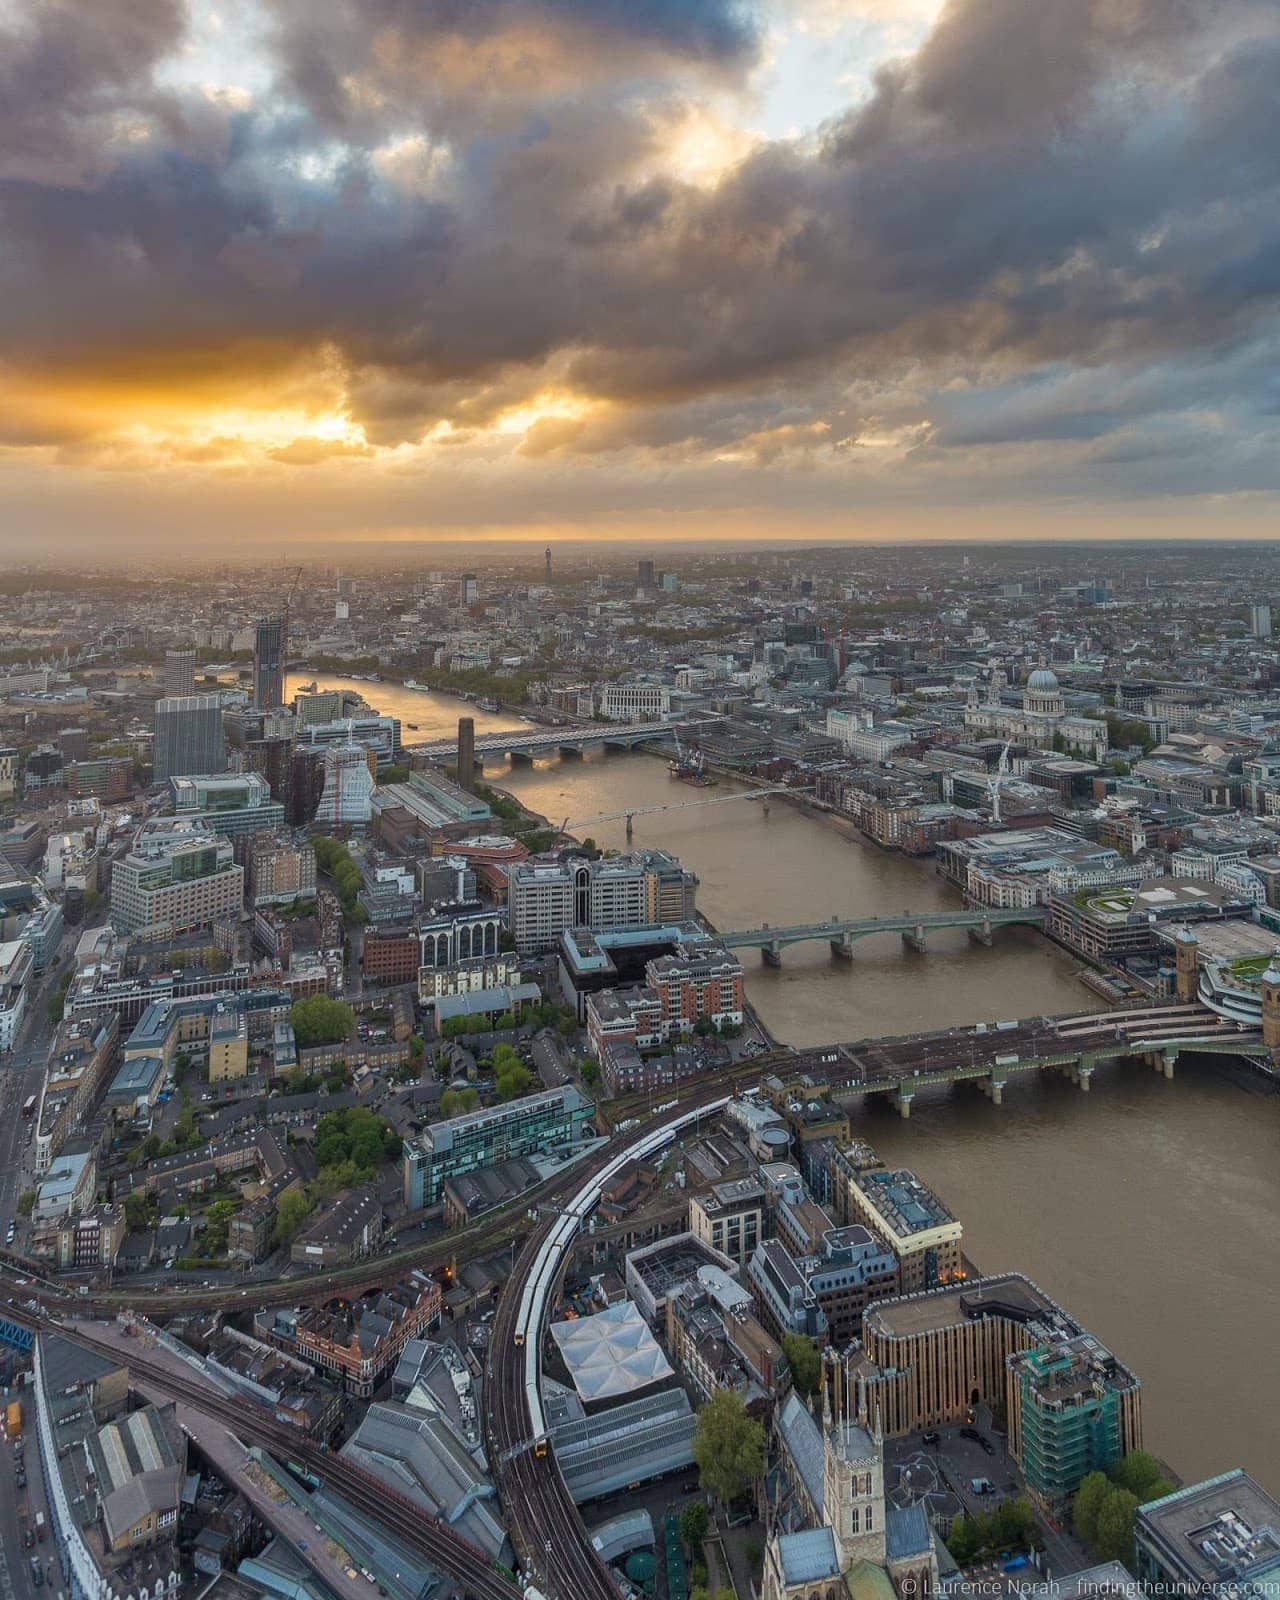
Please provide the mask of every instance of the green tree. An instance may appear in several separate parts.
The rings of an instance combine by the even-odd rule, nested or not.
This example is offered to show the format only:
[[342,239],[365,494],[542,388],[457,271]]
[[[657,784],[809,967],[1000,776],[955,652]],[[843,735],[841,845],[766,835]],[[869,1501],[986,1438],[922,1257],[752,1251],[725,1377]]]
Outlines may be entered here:
[[298,1045],[304,1047],[342,1042],[350,1036],[354,1021],[354,1015],[350,1006],[323,995],[312,995],[295,1002],[291,1010],[290,1018]]
[[36,1197],[36,1190],[28,1189],[19,1195],[16,1205],[17,1213],[24,1217],[29,1217],[33,1210]]
[[764,1431],[762,1423],[748,1416],[741,1396],[731,1390],[719,1390],[700,1408],[693,1445],[693,1455],[699,1471],[701,1485],[727,1504],[740,1497],[762,1475],[764,1460]]
[[1104,1503],[1111,1491],[1112,1485],[1104,1472],[1096,1471],[1087,1475],[1082,1481],[1075,1494],[1072,1510],[1072,1524],[1076,1534],[1088,1548],[1092,1549],[1097,1536],[1099,1514]]
[[64,984],[51,993],[47,1002],[47,1017],[51,1026],[57,1026],[63,1019],[68,986]]
[[601,1070],[597,1061],[588,1057],[580,1063],[579,1070],[580,1076],[584,1085],[590,1088],[599,1083],[601,1076]]
[[1129,1490],[1117,1487],[1112,1489],[1103,1503],[1098,1515],[1096,1538],[1092,1550],[1100,1562],[1116,1560],[1131,1566],[1133,1558],[1133,1535],[1134,1517],[1139,1504],[1138,1497]]
[[679,1515],[679,1531],[681,1539],[686,1546],[694,1551],[698,1550],[707,1533],[710,1520],[709,1510],[705,1501],[701,1499],[691,1499],[686,1501]]
[[985,1543],[979,1519],[969,1516],[962,1516],[953,1521],[946,1542],[949,1551],[959,1566],[964,1567],[970,1565],[977,1557]]
[[473,1087],[460,1090],[446,1090],[440,1099],[439,1108],[441,1119],[448,1119],[475,1109],[478,1102],[478,1093]]
[[281,1195],[277,1204],[277,1211],[273,1234],[274,1243],[282,1245],[290,1243],[301,1229],[311,1212],[312,1204],[305,1190],[301,1188],[291,1188]]
[[513,1065],[509,1065],[496,1077],[496,1087],[502,1100],[512,1100],[527,1093],[532,1083],[532,1075],[522,1063],[517,1062]]
[[[374,1173],[387,1153],[385,1139],[390,1130],[390,1125],[363,1106],[353,1106],[322,1117],[316,1127],[315,1146],[316,1163],[319,1169],[334,1168],[350,1162],[360,1180]],[[400,1147],[396,1140],[392,1151]]]
[[814,1341],[801,1334],[789,1333],[782,1338],[782,1347],[790,1367],[795,1388],[802,1397],[807,1397],[815,1393],[818,1387],[820,1375],[820,1359],[817,1347]]
[[124,1205],[127,1225],[131,1228],[138,1228],[143,1226],[148,1222],[150,1215],[150,1204],[147,1196],[138,1192],[132,1192],[125,1198]]
[[1146,1450],[1138,1449],[1129,1452],[1110,1468],[1110,1477],[1115,1484],[1130,1491],[1138,1497],[1140,1504],[1159,1496],[1154,1492],[1165,1483],[1158,1460]]

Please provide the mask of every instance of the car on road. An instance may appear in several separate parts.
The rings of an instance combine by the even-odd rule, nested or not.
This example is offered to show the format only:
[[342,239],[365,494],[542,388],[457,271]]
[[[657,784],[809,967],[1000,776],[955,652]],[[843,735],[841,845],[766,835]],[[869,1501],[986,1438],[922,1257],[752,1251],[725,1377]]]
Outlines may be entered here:
[[978,1429],[971,1426],[962,1426],[959,1430],[960,1437],[977,1443],[981,1436]]
[[935,1431],[927,1431],[922,1436],[922,1443],[927,1446],[932,1446],[937,1447],[941,1442],[941,1437],[939,1433]]
[[976,1441],[982,1450],[989,1456],[994,1454],[994,1447],[989,1439],[981,1433],[977,1433],[976,1437]]

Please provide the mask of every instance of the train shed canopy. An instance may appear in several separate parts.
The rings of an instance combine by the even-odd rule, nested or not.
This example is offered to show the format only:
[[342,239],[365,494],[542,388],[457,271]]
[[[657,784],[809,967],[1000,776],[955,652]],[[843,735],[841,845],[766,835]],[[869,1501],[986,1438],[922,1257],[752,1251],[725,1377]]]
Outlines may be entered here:
[[673,1376],[673,1370],[637,1306],[631,1300],[621,1300],[595,1315],[552,1324],[551,1331],[571,1380],[582,1403],[587,1406],[634,1395]]

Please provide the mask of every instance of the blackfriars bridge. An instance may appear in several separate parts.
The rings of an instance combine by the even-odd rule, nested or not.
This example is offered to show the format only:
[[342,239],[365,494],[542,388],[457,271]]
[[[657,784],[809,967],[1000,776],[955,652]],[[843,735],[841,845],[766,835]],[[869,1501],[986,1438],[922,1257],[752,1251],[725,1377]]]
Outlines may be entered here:
[[[534,725],[477,736],[473,745],[477,762],[485,756],[504,757],[512,761],[533,760],[537,755],[580,754],[592,748],[634,749],[641,745],[671,740],[676,730],[684,731],[687,724],[646,722],[631,724],[600,724],[569,726],[549,729]],[[456,759],[458,748],[457,737],[402,746],[404,753],[423,757],[435,763]]]

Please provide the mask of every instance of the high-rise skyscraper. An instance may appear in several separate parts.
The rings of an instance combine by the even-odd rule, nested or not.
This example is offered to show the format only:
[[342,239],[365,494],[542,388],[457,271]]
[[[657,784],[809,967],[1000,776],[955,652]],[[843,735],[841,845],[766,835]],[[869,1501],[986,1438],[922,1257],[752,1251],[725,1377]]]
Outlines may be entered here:
[[1257,603],[1250,607],[1252,635],[1256,638],[1269,638],[1272,634],[1272,611],[1269,603]]
[[551,546],[549,545],[545,548],[544,557],[544,582],[549,585],[552,579],[552,553]]
[[215,694],[160,698],[155,704],[153,764],[155,783],[163,782],[174,776],[211,774],[225,771],[226,756],[221,697]]
[[281,615],[260,619],[255,626],[253,677],[254,705],[261,709],[270,709],[284,704],[285,657],[287,645],[285,620]]
[[655,586],[655,567],[652,559],[638,561],[638,588],[650,592]]
[[478,600],[478,582],[475,574],[469,572],[462,575],[460,587],[460,596],[462,608],[468,608],[476,604]]
[[192,648],[176,648],[165,651],[163,691],[165,697],[193,696],[195,687],[196,651]]

